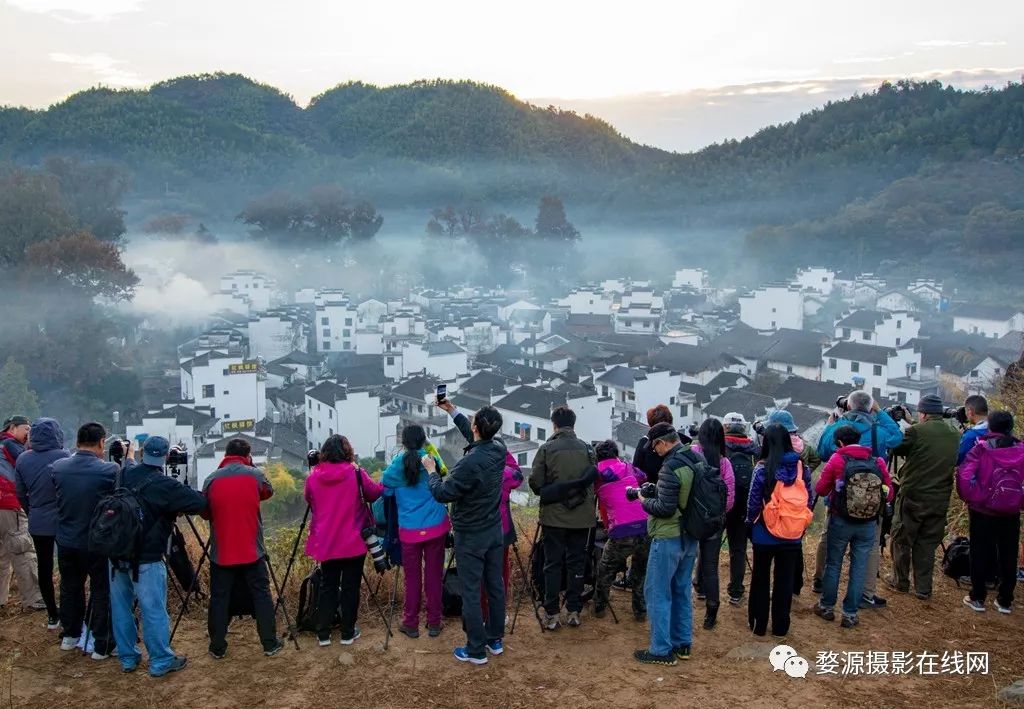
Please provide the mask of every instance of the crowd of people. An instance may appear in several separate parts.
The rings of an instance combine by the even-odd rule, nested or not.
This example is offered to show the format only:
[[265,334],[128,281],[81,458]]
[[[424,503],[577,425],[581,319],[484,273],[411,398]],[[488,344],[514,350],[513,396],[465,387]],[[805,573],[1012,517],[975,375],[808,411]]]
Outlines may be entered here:
[[[884,580],[892,591],[931,598],[936,550],[946,535],[946,518],[954,488],[969,508],[971,585],[963,605],[983,613],[989,589],[997,590],[993,606],[1000,614],[1012,611],[1024,490],[1024,444],[1014,437],[1013,415],[992,410],[982,395],[966,399],[958,434],[938,396],[923,396],[912,424],[904,408],[899,423],[864,391],[853,391],[833,414],[816,444],[805,440],[788,411],[777,411],[753,424],[737,412],[684,432],[675,427],[668,406],[653,407],[631,463],[623,458],[615,441],[586,442],[575,434],[576,413],[562,405],[551,412],[552,434],[537,453],[527,478],[501,439],[502,416],[490,405],[468,416],[443,399],[438,402],[467,442],[464,454],[449,470],[421,427],[410,424],[401,433],[402,448],[377,481],[358,466],[356,453],[344,435],[332,434],[315,454],[304,492],[311,516],[306,552],[319,566],[315,627],[318,645],[329,646],[336,626],[343,646],[359,640],[360,587],[367,555],[377,541],[372,503],[391,503],[406,581],[399,633],[416,640],[423,617],[430,637],[440,636],[446,549],[451,548],[460,581],[464,642],[452,652],[457,660],[478,665],[503,652],[512,547],[517,539],[508,497],[524,480],[539,498],[539,572],[531,581],[538,595],[537,619],[545,632],[579,627],[591,592],[594,618],[605,617],[614,587],[630,591],[633,618],[649,624],[650,643],[633,654],[640,663],[671,665],[692,655],[694,598],[705,603],[704,629],[716,627],[720,602],[719,561],[723,547],[728,549],[727,603],[739,607],[747,594],[747,622],[754,635],[784,637],[790,632],[792,604],[804,589],[803,541],[819,498],[828,511],[812,574],[815,616],[854,629],[861,610],[886,606],[876,587],[886,528],[891,524],[892,574]],[[60,631],[62,651],[81,648],[99,662],[115,654],[126,673],[142,663],[136,607],[151,676],[162,676],[185,668],[187,659],[171,649],[166,556],[177,516],[199,514],[210,521],[209,654],[218,661],[228,655],[227,630],[239,594],[247,598],[265,656],[282,651],[259,505],[274,493],[243,438],[228,440],[223,461],[198,492],[165,473],[170,443],[157,435],[145,439],[137,461],[131,441],[112,441],[98,422],[79,427],[73,453],[65,449],[62,430],[54,419],[11,416],[0,435],[0,601],[6,602],[13,572],[24,609],[47,612],[47,629]],[[131,554],[97,554],[96,520],[127,506],[139,517]],[[846,593],[836,614],[843,561],[849,558]],[[56,593],[52,575],[55,553],[60,582]]]

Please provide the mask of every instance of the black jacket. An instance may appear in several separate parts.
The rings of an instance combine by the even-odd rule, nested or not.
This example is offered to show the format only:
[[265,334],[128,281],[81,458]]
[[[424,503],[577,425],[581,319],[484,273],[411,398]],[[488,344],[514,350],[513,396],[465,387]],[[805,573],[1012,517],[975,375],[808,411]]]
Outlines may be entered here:
[[139,559],[140,564],[159,562],[166,551],[174,520],[180,514],[198,514],[206,511],[207,503],[204,495],[187,487],[164,473],[161,468],[140,464],[134,465],[129,462],[124,471],[123,486],[139,491],[136,496],[142,506],[144,536]]
[[638,443],[634,455],[632,463],[637,468],[645,473],[648,482],[657,484],[662,464],[662,458],[652,450],[647,436],[643,436]]
[[95,509],[101,498],[113,491],[118,465],[112,462],[104,461],[92,452],[77,450],[72,456],[51,462],[57,501],[57,518],[56,541],[59,546],[81,550],[87,550],[90,523]]
[[49,418],[41,418],[32,423],[30,435],[31,447],[19,456],[15,468],[15,478],[17,494],[23,510],[27,513],[29,532],[34,535],[52,536],[56,534],[58,519],[57,500],[51,464],[70,455],[64,448],[63,434],[57,422]]
[[500,543],[502,536],[502,527],[500,507],[506,450],[505,444],[499,439],[473,442],[470,423],[467,417],[460,413],[455,416],[454,423],[470,444],[464,450],[464,457],[453,466],[446,477],[442,478],[436,472],[429,477],[429,487],[434,498],[441,503],[452,503],[450,516],[453,528],[457,533],[489,539],[488,533]]

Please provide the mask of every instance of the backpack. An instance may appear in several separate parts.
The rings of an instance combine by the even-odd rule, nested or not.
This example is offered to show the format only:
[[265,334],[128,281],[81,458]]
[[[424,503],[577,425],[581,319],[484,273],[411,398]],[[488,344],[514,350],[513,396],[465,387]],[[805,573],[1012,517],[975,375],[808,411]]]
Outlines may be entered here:
[[883,512],[884,504],[883,479],[875,458],[859,459],[843,455],[845,463],[842,486],[836,490],[834,497],[835,505],[834,509],[844,518],[855,521],[875,520]]
[[750,487],[753,475],[754,463],[752,455],[743,451],[734,451],[727,455],[733,469],[735,480],[736,498],[738,501],[745,498],[749,492]]
[[[1024,472],[1018,467],[1009,467],[1000,462],[994,462],[991,467],[991,471],[985,474],[987,466],[979,464],[978,482],[983,487],[978,492],[984,507],[994,515],[1004,516],[1015,515],[1024,510]],[[978,445],[976,449],[979,454],[985,455],[995,448],[994,441],[990,440]]]
[[803,465],[801,460],[798,464],[797,478],[792,485],[774,484],[770,497],[764,506],[761,518],[770,534],[780,539],[795,541],[800,540],[813,519],[813,512],[808,508],[809,494],[803,482]]
[[462,615],[463,604],[462,601],[462,585],[461,580],[458,575],[458,569],[454,567],[449,567],[445,573],[442,584],[442,612],[445,617],[458,617]]
[[958,586],[962,578],[970,577],[970,543],[968,538],[961,536],[954,539],[948,546],[944,546],[941,567],[943,574],[955,580]]
[[107,558],[114,562],[123,562],[131,565],[134,580],[138,580],[138,561],[145,533],[143,507],[138,495],[156,479],[151,477],[136,488],[123,487],[123,470],[117,472],[114,491],[101,499],[94,510],[89,526],[88,541],[88,549],[90,553]]
[[693,481],[686,507],[682,509],[680,521],[681,529],[689,536],[701,541],[709,539],[722,532],[725,526],[725,518],[728,490],[717,467],[711,467],[704,458],[690,451],[686,451],[682,453],[693,473]]
[[[317,565],[303,580],[300,587],[298,608],[296,618],[296,625],[300,631],[316,632],[318,624],[318,606],[323,575],[321,567]],[[339,625],[341,621],[340,613],[337,609],[331,627]],[[235,583],[233,587],[244,586],[244,584]]]

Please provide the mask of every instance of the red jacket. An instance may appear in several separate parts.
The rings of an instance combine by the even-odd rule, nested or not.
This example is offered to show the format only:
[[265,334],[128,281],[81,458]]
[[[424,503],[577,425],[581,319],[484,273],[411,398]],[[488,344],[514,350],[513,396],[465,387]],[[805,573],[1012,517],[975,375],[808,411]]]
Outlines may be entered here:
[[[834,453],[823,468],[815,487],[816,493],[820,496],[830,495],[830,510],[834,508],[831,497],[835,492],[836,482],[843,480],[845,466],[846,462],[843,456],[863,460],[869,459],[871,451],[869,446],[849,445],[841,448]],[[894,498],[893,484],[884,459],[879,456],[876,461],[880,469],[883,483],[887,488],[887,501],[892,502]]]
[[251,459],[235,456],[226,456],[216,471],[206,479],[203,489],[208,501],[211,526],[210,558],[213,563],[223,566],[250,564],[262,559],[266,554],[260,510],[261,501],[268,499],[273,495],[272,486],[261,470],[252,466]]
[[0,437],[0,510],[21,510],[21,505],[16,493],[15,475],[14,473],[16,460],[24,448],[9,432],[1,432]]

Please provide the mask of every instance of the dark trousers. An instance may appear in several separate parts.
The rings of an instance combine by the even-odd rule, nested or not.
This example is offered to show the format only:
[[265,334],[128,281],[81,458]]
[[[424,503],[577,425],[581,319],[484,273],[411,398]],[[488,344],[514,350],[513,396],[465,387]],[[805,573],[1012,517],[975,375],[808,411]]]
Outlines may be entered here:
[[[503,638],[506,611],[503,573],[504,544],[500,525],[496,526],[493,534],[475,533],[469,536],[455,532],[455,558],[459,576],[462,583],[462,619],[467,638],[466,650],[470,657],[479,658],[486,657],[486,644]],[[481,600],[481,587],[486,592],[488,612],[485,624]]]
[[544,596],[544,608],[549,615],[558,615],[560,608],[560,595],[564,573],[566,584],[565,604],[567,612],[579,612],[583,609],[582,594],[583,590],[586,558],[586,548],[591,529],[575,529],[547,526],[543,526],[543,535],[545,591]]
[[627,561],[632,558],[632,610],[637,617],[646,614],[646,602],[644,596],[644,586],[651,539],[644,534],[635,536],[607,539],[596,574],[595,597],[595,610],[602,610],[608,605],[611,585],[618,573],[626,569]]
[[208,619],[209,647],[210,651],[219,654],[227,649],[226,636],[231,617],[231,607],[232,590],[236,583],[246,586],[251,597],[259,636],[265,651],[275,647],[277,641],[273,602],[270,590],[269,574],[265,559],[249,564],[223,566],[211,563],[210,568],[210,597]]
[[755,635],[764,636],[767,631],[769,615],[772,623],[772,634],[776,636],[785,636],[789,631],[794,578],[797,561],[802,554],[802,545],[785,544],[781,545],[764,545],[754,543],[753,548],[753,567],[751,576],[748,612],[748,623]]
[[745,522],[746,508],[746,503],[740,504],[740,498],[738,494],[732,510],[727,514],[725,533],[728,539],[730,576],[727,588],[727,592],[730,597],[738,598],[744,594],[744,580],[747,562],[747,550],[748,536]]
[[1015,587],[1017,579],[1017,550],[1020,531],[1020,514],[1009,516],[993,516],[970,510],[969,515],[971,581],[970,598],[984,603],[987,590],[986,584],[987,580],[997,576],[999,581],[996,599],[1004,607],[1010,607],[1013,601]]
[[[76,549],[60,546],[58,550],[58,566],[60,574],[60,604],[59,613],[62,626],[62,637],[77,638],[81,636],[83,621],[89,620],[88,627],[94,639],[94,650],[100,654],[106,654],[111,645],[109,616],[110,610],[108,564],[105,558],[90,554],[85,550]],[[87,609],[85,586],[87,579],[89,584],[89,619],[85,618]]]
[[336,613],[340,611],[341,617],[341,634],[343,639],[349,639],[354,635],[360,600],[360,584],[363,572],[365,553],[355,557],[329,560],[321,563],[322,579],[317,611],[317,634],[320,639],[329,637]]
[[700,594],[706,596],[706,607],[717,607],[720,603],[719,558],[722,539],[721,533],[712,537],[698,542],[698,562],[695,586]]
[[53,577],[53,564],[56,545],[54,536],[42,535],[31,535],[35,549],[37,561],[38,581],[40,593],[46,606],[49,618],[57,618],[58,614]]
[[921,502],[900,495],[896,501],[891,537],[893,580],[898,590],[907,591],[910,585],[910,572],[913,567],[914,586],[917,593],[930,596],[933,588],[933,575],[936,549],[945,535],[948,502],[925,501]]

